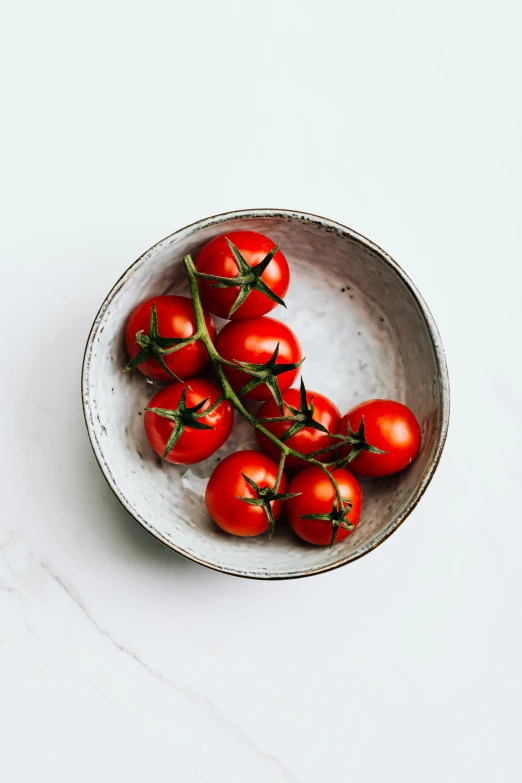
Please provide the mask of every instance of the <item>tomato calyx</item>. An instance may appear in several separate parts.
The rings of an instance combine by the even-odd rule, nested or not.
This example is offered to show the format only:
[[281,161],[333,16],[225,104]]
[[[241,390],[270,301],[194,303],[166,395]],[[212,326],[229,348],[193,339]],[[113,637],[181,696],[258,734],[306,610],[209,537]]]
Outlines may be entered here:
[[158,329],[156,303],[152,304],[151,316],[148,335],[142,330],[137,331],[135,339],[141,349],[138,353],[126,366],[123,371],[126,372],[134,368],[140,364],[150,359],[154,359],[164,371],[177,381],[181,381],[178,377],[166,364],[163,357],[173,353],[178,350],[191,343],[196,339],[196,335],[186,338],[182,338],[174,337],[170,338],[160,337]]
[[348,421],[348,435],[342,436],[337,445],[351,445],[352,447],[348,455],[332,464],[336,469],[347,465],[355,459],[363,450],[375,454],[386,454],[387,452],[376,447],[367,442],[365,435],[364,415],[362,416],[360,424],[356,433],[353,429]]
[[299,368],[304,360],[304,358],[294,363],[276,363],[279,352],[280,343],[278,342],[272,355],[268,361],[262,364],[257,364],[236,360],[234,366],[241,371],[252,376],[252,379],[237,392],[238,396],[245,394],[263,383],[267,385],[281,413],[284,413],[284,404],[276,377],[282,374]]
[[238,268],[238,274],[234,277],[225,277],[197,272],[197,278],[209,280],[214,288],[240,287],[239,293],[228,314],[229,319],[249,296],[252,291],[257,291],[263,294],[276,303],[286,307],[284,300],[274,293],[261,278],[269,264],[280,248],[279,244],[272,248],[261,262],[251,267],[233,242],[226,237],[226,240],[233,255]]
[[354,460],[362,451],[366,451],[376,454],[386,454],[387,452],[380,449],[367,442],[365,435],[364,416],[362,416],[359,428],[356,433],[351,427],[348,421],[348,435],[330,433],[331,437],[335,439],[334,443],[310,453],[308,456],[314,458],[328,451],[339,448],[343,446],[353,446],[347,456],[335,461],[324,463],[329,467],[333,468],[333,470],[344,467]]
[[297,496],[302,493],[278,493],[277,488],[279,481],[276,482],[276,486],[272,487],[267,486],[261,487],[252,479],[242,472],[243,478],[256,494],[255,498],[236,496],[236,498],[250,505],[263,507],[265,513],[268,521],[268,535],[271,539],[275,528],[275,522],[272,511],[271,502],[276,501],[283,501]]
[[332,527],[332,533],[330,543],[330,547],[334,544],[338,528],[340,527],[348,531],[352,531],[355,526],[348,518],[350,512],[352,508],[352,502],[346,498],[342,498],[343,504],[342,506],[338,497],[333,500],[331,512],[323,514],[307,514],[301,515],[301,519],[327,521],[331,523]]
[[259,423],[292,422],[290,428],[283,433],[280,439],[283,443],[306,427],[317,430],[326,434],[330,434],[327,428],[313,418],[315,410],[312,397],[308,405],[307,393],[303,379],[301,377],[300,388],[300,401],[298,409],[285,402],[284,407],[290,411],[290,415],[286,416],[265,418],[256,419]]
[[201,410],[210,398],[208,397],[191,407],[187,406],[186,398],[187,388],[184,388],[177,406],[175,409],[160,408],[145,408],[145,411],[150,412],[174,422],[174,428],[165,446],[163,457],[165,459],[178,442],[186,427],[199,430],[211,430],[215,428],[210,425],[199,421],[199,417],[206,415],[216,408],[223,400],[222,396],[209,408],[203,411]]

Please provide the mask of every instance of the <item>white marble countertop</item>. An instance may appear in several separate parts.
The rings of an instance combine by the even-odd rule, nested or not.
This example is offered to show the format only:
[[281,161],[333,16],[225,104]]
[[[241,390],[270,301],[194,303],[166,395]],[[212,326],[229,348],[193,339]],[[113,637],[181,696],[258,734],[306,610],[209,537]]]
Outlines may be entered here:
[[[283,2],[131,5],[113,0],[82,7],[58,1],[30,3],[10,6],[2,47],[5,75],[1,192],[2,317],[2,511],[0,525],[0,701],[1,777],[6,783],[103,781],[356,782],[520,781],[522,774],[518,707],[522,693],[520,616],[522,528],[520,521],[520,290],[521,134],[519,21],[513,1],[488,7],[460,0],[430,6],[401,0],[397,3]],[[415,281],[433,312],[446,345],[452,385],[452,418],[448,443],[437,475],[417,510],[390,540],[359,562],[323,576],[283,583],[244,581],[205,570],[170,552],[140,528],[113,497],[91,453],[82,416],[79,379],[84,342],[99,304],[120,273],[156,240],[207,214],[251,206],[298,208],[337,219],[372,238],[394,256]]]

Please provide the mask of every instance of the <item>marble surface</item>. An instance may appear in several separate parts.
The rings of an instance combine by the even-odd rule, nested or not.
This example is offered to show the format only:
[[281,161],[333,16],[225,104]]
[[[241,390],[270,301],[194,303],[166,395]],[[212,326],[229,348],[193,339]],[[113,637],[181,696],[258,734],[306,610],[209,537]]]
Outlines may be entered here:
[[[502,1],[491,10],[470,2],[354,4],[268,1],[260,8],[237,3],[155,4],[146,10],[111,0],[82,9],[55,0],[10,6],[2,50],[5,74],[1,211],[3,350],[0,548],[0,702],[1,774],[6,783],[169,780],[274,783],[359,782],[520,781],[519,705],[522,696],[520,611],[522,531],[519,492],[522,479],[517,439],[521,405],[519,357],[521,121],[518,100],[520,22],[515,4]],[[84,343],[99,303],[126,266],[159,238],[203,216],[252,205],[294,207],[334,218],[371,237],[402,264],[429,303],[447,351],[452,389],[452,418],[447,446],[433,481],[414,515],[380,548],[349,566],[311,579],[275,583],[240,580],[195,565],[169,551],[136,524],[113,496],[90,450],[81,408],[79,379]]]

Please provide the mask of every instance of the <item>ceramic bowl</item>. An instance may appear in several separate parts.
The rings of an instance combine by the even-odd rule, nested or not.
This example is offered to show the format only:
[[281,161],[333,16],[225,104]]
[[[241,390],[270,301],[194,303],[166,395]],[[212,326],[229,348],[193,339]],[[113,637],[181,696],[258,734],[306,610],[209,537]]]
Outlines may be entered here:
[[[328,219],[294,211],[253,209],[210,217],[182,229],[154,245],[128,269],[107,296],[96,317],[87,342],[82,375],[82,396],[88,432],[97,460],[111,488],[133,517],[164,544],[198,563],[229,574],[264,579],[282,579],[317,574],[348,563],[371,551],[395,531],[415,507],[433,476],[440,458],[449,424],[449,386],[444,352],[435,322],[417,289],[395,261],[375,244],[354,231]],[[205,484],[218,459],[240,448],[256,447],[249,424],[241,420],[226,445],[207,461],[191,468],[171,465],[159,459],[148,445],[143,428],[143,410],[157,388],[139,372],[121,373],[126,361],[123,327],[137,303],[154,295],[188,292],[180,259],[189,252],[195,255],[204,243],[221,233],[240,229],[260,231],[280,243],[291,269],[291,286],[286,298],[287,310],[279,306],[269,314],[289,324],[299,337],[306,358],[302,370],[307,388],[327,394],[343,413],[363,400],[379,397],[399,400],[413,409],[422,429],[421,453],[407,470],[388,478],[363,480],[364,505],[361,521],[353,534],[332,548],[307,545],[295,536],[284,519],[278,524],[274,537],[236,538],[221,531],[208,516],[203,498]]]

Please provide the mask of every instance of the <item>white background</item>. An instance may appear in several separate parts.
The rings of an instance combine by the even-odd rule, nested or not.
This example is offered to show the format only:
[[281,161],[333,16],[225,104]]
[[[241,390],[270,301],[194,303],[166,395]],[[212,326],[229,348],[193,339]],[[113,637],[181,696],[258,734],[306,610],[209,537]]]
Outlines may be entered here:
[[[33,780],[86,781],[376,782],[519,781],[522,775],[520,732],[521,662],[520,362],[521,64],[518,2],[322,1],[70,2],[10,2],[1,24],[2,121],[1,174],[2,419],[0,557],[0,710],[1,778],[8,783]],[[346,568],[311,579],[280,583],[247,582],[206,570],[170,553],[139,527],[111,495],[91,452],[82,418],[79,377],[84,344],[97,307],[122,271],[150,245],[189,222],[220,211],[259,206],[299,209],[331,217],[367,235],[391,253],[414,279],[435,315],[447,350],[452,388],[452,418],[446,451],[431,487],[413,516],[384,546]]]

